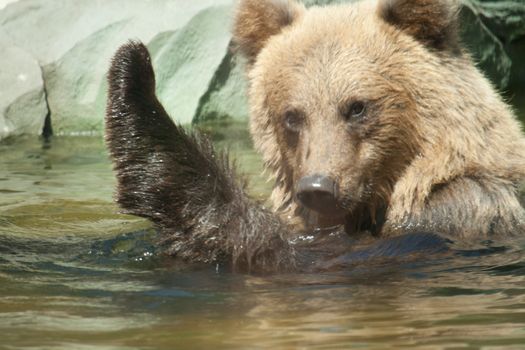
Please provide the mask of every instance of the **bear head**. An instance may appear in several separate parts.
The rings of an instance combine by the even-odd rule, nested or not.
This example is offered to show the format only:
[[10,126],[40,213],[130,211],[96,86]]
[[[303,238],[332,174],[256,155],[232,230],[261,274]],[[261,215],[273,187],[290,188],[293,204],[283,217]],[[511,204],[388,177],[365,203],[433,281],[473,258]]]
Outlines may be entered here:
[[[302,223],[319,227],[352,222],[354,226],[362,226],[364,218],[374,227],[387,208],[396,184],[407,167],[418,155],[428,137],[422,115],[437,108],[435,104],[428,109],[424,97],[439,93],[440,84],[446,84],[439,74],[443,62],[464,55],[458,43],[457,26],[458,5],[454,2],[442,0],[390,0],[368,1],[307,9],[301,4],[292,0],[241,0],[238,5],[233,33],[238,49],[246,59],[251,113],[250,126],[255,146],[262,154],[267,167],[274,173],[276,184],[272,196],[275,208],[289,219],[296,217]],[[431,82],[424,92],[420,91],[422,78]]]

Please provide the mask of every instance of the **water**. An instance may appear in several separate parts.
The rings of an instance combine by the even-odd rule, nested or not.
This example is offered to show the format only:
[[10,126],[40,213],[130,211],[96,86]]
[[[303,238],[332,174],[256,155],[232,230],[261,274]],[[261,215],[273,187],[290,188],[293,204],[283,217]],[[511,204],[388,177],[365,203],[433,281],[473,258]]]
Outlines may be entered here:
[[[114,180],[101,137],[56,137],[48,146],[33,137],[0,143],[0,349],[193,349],[197,348],[236,349],[312,348],[317,349],[357,348],[424,349],[525,349],[525,241],[485,242],[468,247],[450,246],[450,253],[403,261],[390,260],[358,264],[342,271],[324,274],[280,275],[266,277],[234,274],[209,266],[183,267],[171,259],[160,256],[155,248],[156,234],[145,220],[119,214],[112,200]],[[267,197],[269,185],[260,174],[260,160],[249,147],[244,125],[227,131],[236,135],[225,140],[219,127],[215,137],[220,147],[227,145],[239,160],[239,167],[252,178],[251,192],[257,197]]]

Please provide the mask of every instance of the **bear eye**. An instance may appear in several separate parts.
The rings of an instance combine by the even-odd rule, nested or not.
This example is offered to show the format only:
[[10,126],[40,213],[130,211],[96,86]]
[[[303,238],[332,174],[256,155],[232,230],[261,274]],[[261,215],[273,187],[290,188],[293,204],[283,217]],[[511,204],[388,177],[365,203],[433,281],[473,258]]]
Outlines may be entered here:
[[284,127],[289,131],[293,133],[299,133],[304,123],[305,118],[304,118],[303,114],[297,111],[287,111],[284,116]]
[[349,121],[359,119],[365,116],[366,111],[366,107],[364,102],[360,101],[355,101],[353,102],[352,102],[347,106],[346,111],[344,114],[345,118]]

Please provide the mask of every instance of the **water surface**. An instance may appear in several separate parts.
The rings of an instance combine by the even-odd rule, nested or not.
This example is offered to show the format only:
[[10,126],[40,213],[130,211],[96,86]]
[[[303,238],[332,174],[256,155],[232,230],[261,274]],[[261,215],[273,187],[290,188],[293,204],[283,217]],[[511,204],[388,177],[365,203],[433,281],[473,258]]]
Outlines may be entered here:
[[[525,349],[525,241],[485,242],[466,247],[450,244],[450,252],[408,261],[391,259],[370,264],[363,262],[336,273],[264,276],[234,274],[212,266],[185,267],[158,254],[154,245],[156,234],[145,220],[119,214],[111,199],[115,182],[101,137],[55,137],[49,145],[34,137],[5,141],[0,146],[0,349],[186,349],[205,348],[236,349],[314,348],[319,349],[349,348],[432,349]],[[255,197],[266,198],[270,186],[261,175],[261,161],[251,149],[244,125],[220,129],[213,136],[221,148],[227,146],[239,161],[239,168],[251,178],[250,190]]]

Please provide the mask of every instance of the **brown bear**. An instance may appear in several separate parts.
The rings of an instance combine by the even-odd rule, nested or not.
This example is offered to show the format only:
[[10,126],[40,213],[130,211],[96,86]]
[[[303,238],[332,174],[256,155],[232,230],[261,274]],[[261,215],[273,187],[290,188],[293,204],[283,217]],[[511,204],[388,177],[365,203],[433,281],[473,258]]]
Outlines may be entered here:
[[383,235],[395,235],[415,230],[431,231],[454,237],[485,237],[523,233],[525,215],[517,197],[518,186],[525,178],[525,139],[512,112],[483,75],[477,70],[468,53],[462,49],[458,36],[457,3],[445,0],[381,0],[306,9],[294,1],[269,1],[245,0],[240,2],[235,23],[234,38],[248,62],[249,91],[251,111],[251,132],[257,149],[263,154],[267,167],[273,171],[276,183],[272,196],[274,206],[284,220],[293,221],[308,227],[345,225],[349,233],[367,230]]
[[[425,251],[441,250],[444,241],[440,238],[477,240],[523,233],[525,214],[517,196],[518,186],[525,177],[524,137],[511,111],[477,69],[458,41],[456,4],[445,0],[383,0],[305,9],[301,4],[285,0],[240,0],[234,26],[234,39],[247,62],[253,140],[277,180],[272,196],[278,216],[250,200],[225,155],[216,154],[207,138],[175,126],[155,96],[155,81],[149,55],[143,44],[132,42],[121,47],[113,59],[108,78],[109,96],[106,120],[107,141],[118,178],[117,201],[125,212],[149,218],[160,229],[167,252],[189,262],[223,263],[245,271],[309,271],[343,265],[357,256],[351,254],[376,244],[376,252],[386,253],[409,246]],[[301,236],[301,232],[311,232],[316,228],[314,235]]]

